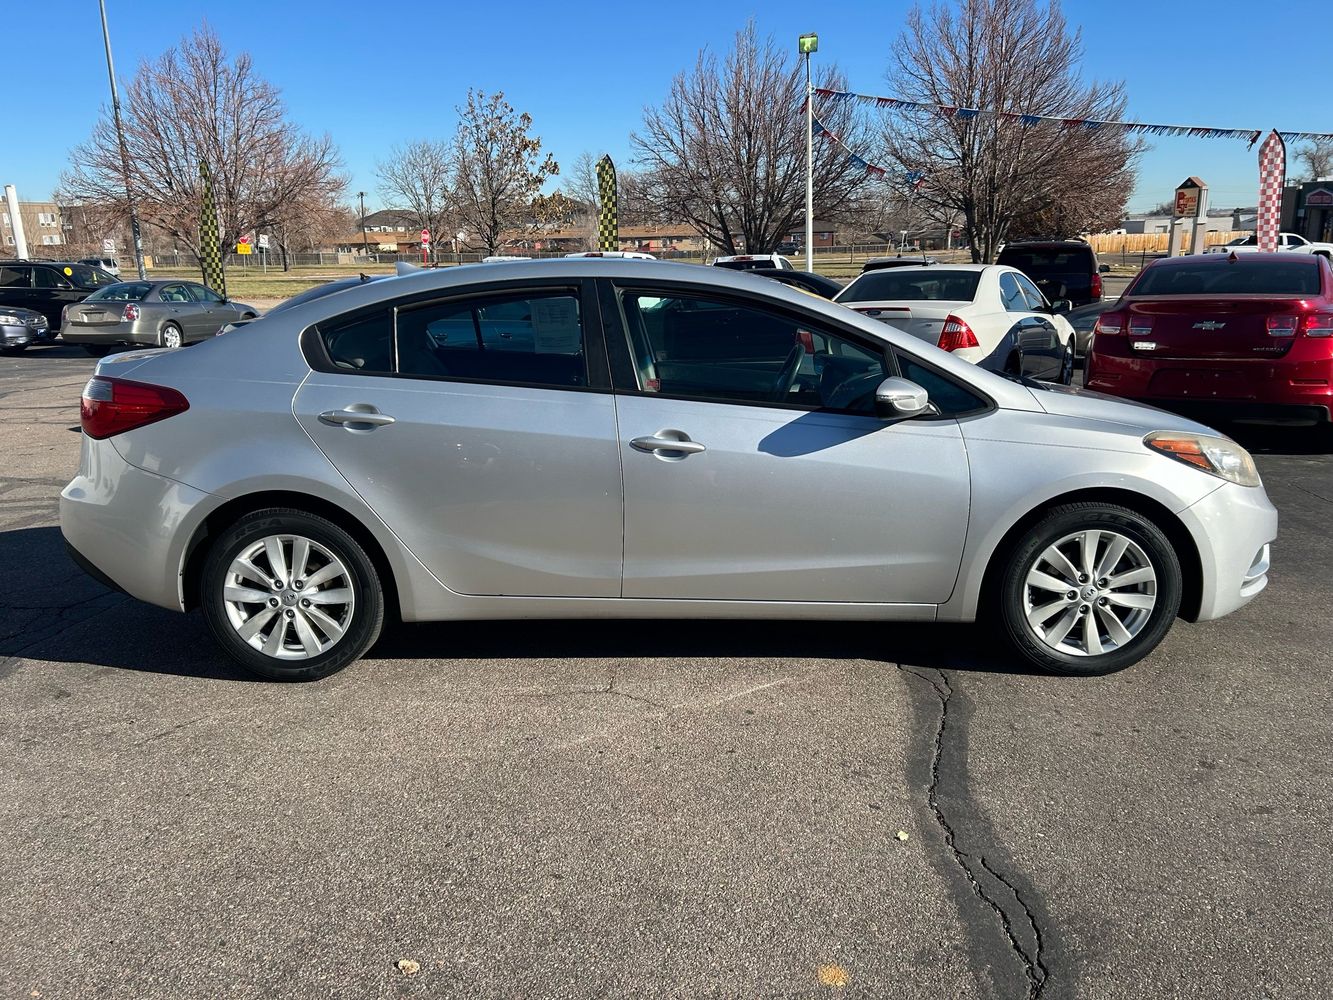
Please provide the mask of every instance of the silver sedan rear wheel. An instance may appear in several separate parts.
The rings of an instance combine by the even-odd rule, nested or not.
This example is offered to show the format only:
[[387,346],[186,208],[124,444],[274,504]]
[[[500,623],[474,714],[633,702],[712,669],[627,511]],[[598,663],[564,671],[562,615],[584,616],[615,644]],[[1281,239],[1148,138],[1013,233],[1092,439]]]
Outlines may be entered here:
[[210,631],[226,653],[247,670],[271,680],[315,680],[330,675],[363,655],[378,637],[384,617],[384,596],[378,572],[365,547],[347,529],[319,515],[289,508],[267,508],[244,515],[209,541],[199,580],[199,600]]
[[1024,609],[1030,626],[1041,641],[1058,652],[1075,656],[1095,656],[1124,647],[1144,629],[1156,605],[1157,575],[1143,549],[1131,539],[1115,531],[1091,528],[1064,536],[1044,550],[1026,576]]
[[332,551],[310,538],[288,534],[274,534],[255,541],[235,556],[228,567],[223,594],[228,618],[240,639],[268,656],[283,660],[304,660],[326,652],[343,637],[357,609],[350,571]]
[[182,333],[179,327],[171,323],[167,323],[162,329],[160,336],[160,340],[162,348],[178,348],[182,346],[183,340]]

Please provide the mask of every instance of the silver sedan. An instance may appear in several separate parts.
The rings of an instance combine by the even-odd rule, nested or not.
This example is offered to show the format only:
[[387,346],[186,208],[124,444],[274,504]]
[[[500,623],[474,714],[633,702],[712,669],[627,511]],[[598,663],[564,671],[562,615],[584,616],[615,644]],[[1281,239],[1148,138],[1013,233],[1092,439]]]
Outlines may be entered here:
[[0,305],[0,353],[18,353],[26,347],[49,340],[51,336],[46,315],[33,310]]
[[115,345],[135,345],[171,348],[213,337],[226,324],[254,318],[260,312],[255,307],[232,301],[196,282],[169,279],[121,282],[101,288],[79,303],[65,307],[61,329],[61,340],[82,346],[91,354],[102,357]]
[[134,352],[103,360],[83,391],[81,467],[61,495],[61,529],[80,565],[136,598],[182,612],[199,606],[221,648],[250,671],[276,679],[318,679],[363,655],[391,610],[407,621],[548,618],[743,618],[961,622],[990,619],[1016,658],[1057,673],[1096,674],[1123,668],[1150,653],[1178,616],[1197,621],[1228,615],[1265,589],[1277,519],[1248,452],[1205,426],[1155,409],[983,370],[884,324],[761,278],[725,269],[581,259],[452,268],[357,284],[258,320],[187,352]]

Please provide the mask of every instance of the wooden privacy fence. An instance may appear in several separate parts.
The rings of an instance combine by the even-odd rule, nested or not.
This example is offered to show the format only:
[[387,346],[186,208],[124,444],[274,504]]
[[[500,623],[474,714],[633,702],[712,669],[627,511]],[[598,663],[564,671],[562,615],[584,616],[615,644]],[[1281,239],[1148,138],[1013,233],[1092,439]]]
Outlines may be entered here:
[[[1169,233],[1152,233],[1148,234],[1099,234],[1088,237],[1088,241],[1097,254],[1166,252],[1169,245]],[[1252,235],[1252,232],[1238,231],[1208,231],[1205,236],[1205,246],[1212,246],[1224,244],[1241,237]],[[1189,246],[1189,234],[1186,233],[1185,248]]]

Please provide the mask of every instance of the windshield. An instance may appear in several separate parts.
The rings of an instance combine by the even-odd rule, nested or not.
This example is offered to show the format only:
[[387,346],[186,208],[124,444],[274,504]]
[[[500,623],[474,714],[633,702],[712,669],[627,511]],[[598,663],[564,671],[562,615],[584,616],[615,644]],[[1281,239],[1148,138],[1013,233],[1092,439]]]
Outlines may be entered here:
[[1135,295],[1231,295],[1308,296],[1321,294],[1319,260],[1313,257],[1296,260],[1263,259],[1268,255],[1249,255],[1242,261],[1221,261],[1222,266],[1190,264],[1146,268],[1127,293]]
[[151,289],[151,284],[144,282],[128,282],[115,284],[101,288],[88,297],[85,301],[142,301]]
[[981,271],[964,271],[930,267],[910,270],[900,269],[868,272],[860,276],[839,295],[837,302],[894,301],[973,301],[981,275]]
[[99,288],[117,283],[119,279],[100,269],[80,264],[65,266],[62,270],[77,287],[84,288]]
[[1091,251],[1083,246],[1069,249],[1043,249],[1039,248],[1005,249],[1000,255],[997,262],[1014,267],[1032,276],[1035,273],[1076,273],[1087,272],[1092,270]]

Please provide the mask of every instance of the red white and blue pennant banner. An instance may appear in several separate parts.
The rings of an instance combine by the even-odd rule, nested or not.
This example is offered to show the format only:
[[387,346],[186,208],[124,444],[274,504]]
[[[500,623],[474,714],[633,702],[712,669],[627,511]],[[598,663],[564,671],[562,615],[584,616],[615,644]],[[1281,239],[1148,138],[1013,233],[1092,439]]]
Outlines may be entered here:
[[[836,132],[826,127],[818,118],[814,116],[812,126],[814,136],[823,138],[834,143],[846,153],[850,163],[865,170],[869,176],[884,178],[890,173],[890,169],[870,163],[851,149]],[[927,176],[924,171],[903,171],[902,175],[908,184],[915,190],[921,187]],[[898,171],[892,171],[896,177]]]
[[[966,120],[987,116],[1013,121],[1025,127],[1043,124],[1055,124],[1068,129],[1117,131],[1121,133],[1235,139],[1245,140],[1251,148],[1262,136],[1262,130],[1206,127],[1189,125],[1109,121],[1053,115],[1007,112],[934,104],[820,88],[813,91],[820,97],[837,101],[853,101],[878,108],[932,113],[942,117]],[[1277,131],[1277,135],[1286,142],[1294,142],[1333,139],[1333,133]]]

